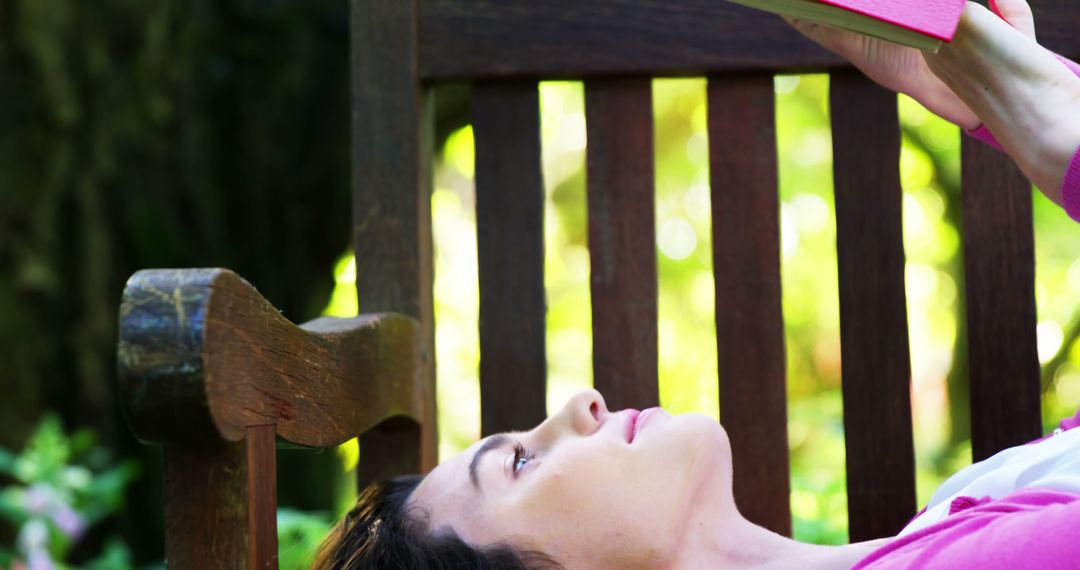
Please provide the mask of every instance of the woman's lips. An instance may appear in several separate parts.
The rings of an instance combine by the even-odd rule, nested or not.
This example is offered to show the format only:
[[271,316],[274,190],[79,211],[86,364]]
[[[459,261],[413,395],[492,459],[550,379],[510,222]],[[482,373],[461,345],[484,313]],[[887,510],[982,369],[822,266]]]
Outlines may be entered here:
[[649,418],[659,412],[665,411],[659,407],[652,407],[634,415],[630,440],[631,442],[637,438],[638,434],[643,428]]
[[626,417],[625,426],[625,431],[628,444],[632,442],[636,431],[636,418],[642,413],[635,409],[628,409],[624,411]]

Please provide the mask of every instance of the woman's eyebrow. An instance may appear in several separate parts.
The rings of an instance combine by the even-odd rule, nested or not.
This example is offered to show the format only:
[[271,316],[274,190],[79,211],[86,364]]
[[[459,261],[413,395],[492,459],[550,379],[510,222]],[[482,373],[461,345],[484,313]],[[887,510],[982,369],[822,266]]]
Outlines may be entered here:
[[474,487],[479,490],[480,486],[477,471],[480,462],[484,454],[494,449],[502,446],[508,442],[510,438],[505,434],[499,434],[489,438],[477,451],[474,455],[469,466],[469,471],[470,479]]

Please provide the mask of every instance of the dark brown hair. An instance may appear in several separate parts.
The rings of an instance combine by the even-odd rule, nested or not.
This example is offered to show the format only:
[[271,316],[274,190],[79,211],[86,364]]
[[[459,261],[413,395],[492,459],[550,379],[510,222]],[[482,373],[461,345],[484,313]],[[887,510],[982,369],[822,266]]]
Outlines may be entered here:
[[370,484],[360,495],[355,506],[331,532],[321,545],[311,570],[407,569],[412,570],[522,570],[561,569],[559,565],[543,553],[520,550],[506,544],[478,548],[467,543],[451,530],[434,532],[429,527],[426,518],[414,510],[406,507],[407,500],[421,480],[422,476],[403,476]]

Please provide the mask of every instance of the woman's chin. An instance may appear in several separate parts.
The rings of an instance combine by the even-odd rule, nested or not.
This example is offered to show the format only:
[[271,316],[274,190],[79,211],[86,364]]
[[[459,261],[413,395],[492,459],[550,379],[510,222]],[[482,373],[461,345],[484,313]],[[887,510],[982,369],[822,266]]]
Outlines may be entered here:
[[670,422],[664,435],[665,445],[672,454],[672,461],[692,461],[691,470],[700,472],[703,479],[714,479],[717,473],[731,473],[731,455],[730,444],[726,431],[714,418],[700,413],[686,413],[669,418]]
[[688,413],[675,416],[685,422],[687,430],[697,435],[704,445],[710,448],[720,445],[725,449],[729,449],[730,445],[726,431],[720,423],[716,421],[713,417],[698,413]]

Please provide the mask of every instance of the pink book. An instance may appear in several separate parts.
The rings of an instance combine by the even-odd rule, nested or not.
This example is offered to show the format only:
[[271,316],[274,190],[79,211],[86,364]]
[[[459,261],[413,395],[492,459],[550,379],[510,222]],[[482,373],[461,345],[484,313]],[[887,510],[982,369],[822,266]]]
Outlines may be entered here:
[[952,40],[965,5],[965,0],[728,0],[735,3],[779,14],[793,18],[817,22],[925,50],[936,51],[942,43]]

